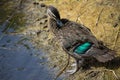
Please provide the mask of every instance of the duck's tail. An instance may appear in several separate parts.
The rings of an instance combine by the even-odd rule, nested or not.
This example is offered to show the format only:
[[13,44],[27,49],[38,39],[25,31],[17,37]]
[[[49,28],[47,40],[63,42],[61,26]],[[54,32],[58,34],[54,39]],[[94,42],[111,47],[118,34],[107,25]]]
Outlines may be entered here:
[[91,46],[91,49],[87,51],[87,52],[86,56],[87,54],[93,57],[99,61],[100,62],[107,62],[115,58],[116,52],[112,50],[107,48],[108,47],[103,46],[102,48],[98,48],[93,46],[92,48]]

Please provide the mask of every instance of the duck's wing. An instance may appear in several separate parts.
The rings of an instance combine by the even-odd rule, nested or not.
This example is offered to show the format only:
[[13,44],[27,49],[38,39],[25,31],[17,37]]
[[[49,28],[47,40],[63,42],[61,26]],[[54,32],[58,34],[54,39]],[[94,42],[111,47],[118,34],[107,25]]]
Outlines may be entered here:
[[90,42],[94,44],[95,45],[97,46],[95,47],[99,47],[99,43],[98,45],[99,42],[96,38],[88,28],[80,24],[74,23],[76,22],[70,22],[70,21],[64,25],[58,32],[59,35],[56,36],[59,37],[61,40],[62,44],[66,47],[70,47],[72,44],[73,46],[79,43]]
[[[108,48],[103,45],[103,48],[100,48],[94,47],[94,44],[93,47],[92,47],[86,52],[85,56],[89,56],[87,57],[91,56],[98,60],[100,62],[106,62],[113,59],[115,57],[116,53],[116,52]],[[83,57],[84,57],[84,56],[83,55]]]
[[[107,62],[109,60],[113,59],[115,54],[115,52],[109,49],[102,44],[100,44],[100,43],[88,28],[84,26],[73,22],[68,22],[70,23],[66,23],[64,27],[63,25],[63,29],[62,27],[58,32],[60,34],[59,36],[61,39],[61,43],[62,43],[64,48],[67,49],[68,49],[75,46],[78,44],[81,44],[87,42],[93,43],[91,44],[93,45],[91,49],[87,51],[87,53],[83,54],[79,55],[81,54],[75,54],[71,53],[72,56],[78,58],[82,57],[81,56],[85,57],[83,56],[87,57],[85,56],[89,57],[91,56],[97,59],[98,61],[103,62]],[[105,49],[102,49],[103,48]],[[68,51],[69,53],[69,50]]]
[[93,44],[97,46],[95,47],[99,47],[99,42],[93,34],[90,29],[85,26],[80,24],[76,24],[75,27],[77,28],[76,33],[77,35],[78,33],[80,37],[81,35],[85,37],[85,41],[89,41],[87,42],[95,43]]

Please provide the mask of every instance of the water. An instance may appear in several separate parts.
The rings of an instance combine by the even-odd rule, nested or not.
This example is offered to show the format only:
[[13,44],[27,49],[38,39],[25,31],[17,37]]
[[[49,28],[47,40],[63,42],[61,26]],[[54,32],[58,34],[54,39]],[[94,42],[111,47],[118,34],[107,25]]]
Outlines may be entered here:
[[[52,80],[54,76],[53,74],[53,70],[51,70],[46,66],[48,65],[44,65],[40,64],[43,63],[47,62],[47,59],[43,58],[39,58],[43,56],[44,56],[44,52],[43,54],[40,50],[35,49],[31,43],[30,43],[28,39],[24,38],[26,36],[22,35],[6,35],[1,32],[0,31],[0,36],[2,36],[2,38],[0,40],[0,80]],[[38,56],[35,56],[36,55]]]

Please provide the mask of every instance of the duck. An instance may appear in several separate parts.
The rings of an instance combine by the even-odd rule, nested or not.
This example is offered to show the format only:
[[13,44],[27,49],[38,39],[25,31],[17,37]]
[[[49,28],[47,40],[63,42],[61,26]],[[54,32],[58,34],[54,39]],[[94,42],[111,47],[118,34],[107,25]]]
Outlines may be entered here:
[[55,35],[57,39],[60,44],[60,45],[66,53],[75,59],[75,69],[71,70],[68,70],[69,73],[72,74],[76,73],[80,68],[84,66],[85,60],[89,58],[92,58],[98,61],[99,62],[100,62],[104,63],[109,61],[115,58],[116,52],[110,49],[103,44],[103,42],[102,42],[97,39],[89,28],[82,24],[78,23],[75,22],[65,18],[61,18],[58,9],[51,5],[49,5],[47,9],[48,21],[49,21],[48,26],[49,26],[51,33],[52,31],[54,35]]

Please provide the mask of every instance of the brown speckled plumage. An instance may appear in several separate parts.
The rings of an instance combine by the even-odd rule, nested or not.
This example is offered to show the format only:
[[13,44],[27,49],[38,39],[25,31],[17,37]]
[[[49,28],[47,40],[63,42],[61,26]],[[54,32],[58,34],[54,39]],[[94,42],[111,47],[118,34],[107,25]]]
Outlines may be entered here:
[[[50,16],[49,21],[49,25],[51,30],[55,35],[61,44],[61,47],[63,47],[63,49],[67,51],[67,53],[76,59],[77,64],[79,64],[79,60],[83,59],[84,60],[86,58],[92,57],[99,61],[100,62],[106,62],[113,59],[115,56],[115,52],[111,50],[104,46],[101,42],[96,39],[96,38],[88,28],[83,25],[77,23],[72,21],[70,21],[67,19],[60,19],[60,15],[59,18],[63,25],[59,27],[58,28],[59,23],[58,25],[56,21],[58,19],[54,19],[59,15],[57,13],[57,15],[55,14],[57,11],[57,9],[54,10],[53,8],[54,8],[53,6],[49,6],[49,8],[47,9],[51,10],[51,12],[55,15],[57,16],[55,17],[54,18]],[[89,42],[93,44],[89,50],[84,54],[75,54],[73,51],[74,49],[77,45],[85,43],[85,42]],[[80,67],[79,65],[78,67]],[[49,11],[48,12],[49,14]],[[55,10],[55,13],[54,12]]]

